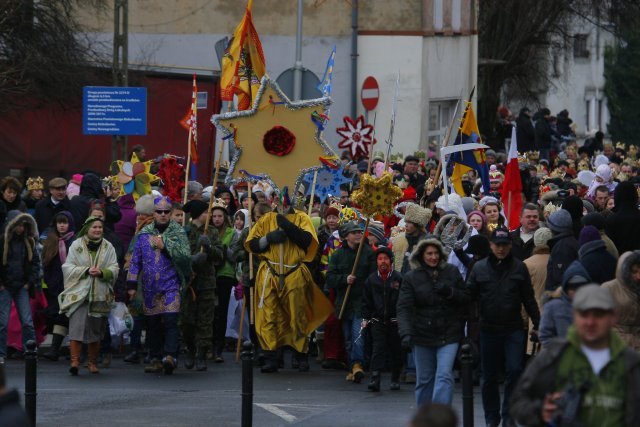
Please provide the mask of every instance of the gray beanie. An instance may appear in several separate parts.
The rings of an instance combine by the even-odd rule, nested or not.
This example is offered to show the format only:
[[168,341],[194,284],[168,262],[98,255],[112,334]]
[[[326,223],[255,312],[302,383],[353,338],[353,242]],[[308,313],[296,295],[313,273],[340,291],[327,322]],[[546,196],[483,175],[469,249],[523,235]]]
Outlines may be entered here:
[[468,214],[475,210],[476,210],[475,205],[475,201],[473,198],[469,197],[462,197],[462,205],[464,210],[467,216]]
[[548,217],[547,222],[548,227],[555,233],[569,232],[573,232],[573,224],[570,213],[564,209],[559,209],[558,211],[554,212]]
[[548,228],[542,227],[535,231],[533,239],[535,247],[539,247],[548,246],[548,242],[552,237],[552,231]]

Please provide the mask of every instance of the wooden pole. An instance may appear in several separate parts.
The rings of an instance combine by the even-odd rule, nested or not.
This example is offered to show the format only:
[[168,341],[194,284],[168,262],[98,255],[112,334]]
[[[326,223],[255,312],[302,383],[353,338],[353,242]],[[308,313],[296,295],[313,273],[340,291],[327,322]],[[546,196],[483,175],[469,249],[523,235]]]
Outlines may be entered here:
[[[188,152],[186,161],[185,172],[185,181],[183,193],[184,193],[183,198],[183,205],[187,204],[189,173],[190,169],[191,157],[191,151],[192,133],[189,129],[188,144]],[[182,225],[185,226],[186,216],[187,215],[183,216]]]
[[310,200],[308,210],[308,216],[310,217],[311,215],[314,202],[315,194],[316,183],[317,183],[318,170],[316,169],[314,172]]
[[[255,207],[253,203],[252,196],[252,184],[250,180],[248,183],[248,187],[249,213],[247,220],[249,224],[248,226],[250,230],[252,226],[252,214]],[[254,298],[254,287],[250,285],[249,291],[250,303],[250,324],[254,326],[254,321],[255,317],[254,313],[255,309]],[[253,253],[249,251],[249,278],[250,282],[254,279],[253,263]]]
[[[357,251],[355,260],[354,264],[352,268],[351,275],[355,275],[357,268],[358,263],[361,255],[362,249],[364,245],[364,241],[366,237],[366,232],[368,229],[370,218],[368,217],[366,221],[365,228],[365,234],[364,232]],[[348,285],[346,293],[339,314],[338,319],[341,320],[344,313],[352,285]]]
[[211,213],[213,204],[215,197],[215,193],[218,180],[219,172],[221,163],[221,159],[223,152],[224,144],[224,140],[221,140],[217,159],[215,161],[215,170],[213,180],[212,188],[207,212],[208,212],[205,223],[204,233],[206,236],[210,222]]

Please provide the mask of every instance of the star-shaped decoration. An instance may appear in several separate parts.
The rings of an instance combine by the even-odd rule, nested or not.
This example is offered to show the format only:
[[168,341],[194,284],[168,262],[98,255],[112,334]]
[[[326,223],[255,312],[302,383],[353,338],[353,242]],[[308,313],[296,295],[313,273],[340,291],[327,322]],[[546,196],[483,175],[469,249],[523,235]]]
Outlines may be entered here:
[[[340,186],[343,184],[347,184],[352,181],[344,175],[344,166],[340,166],[339,168],[332,168],[325,165],[319,170],[317,175],[314,195],[320,198],[321,202],[324,203],[328,196],[340,194]],[[313,178],[314,172],[306,174],[304,180],[306,184],[306,196],[310,196],[312,192]]]
[[355,123],[350,117],[346,116],[344,118],[345,127],[337,128],[336,132],[344,139],[338,143],[338,148],[348,148],[350,155],[353,160],[357,160],[359,157],[368,156],[370,148],[369,146],[375,144],[376,140],[373,138],[374,134],[374,129],[372,125],[364,123],[364,116],[361,115],[356,118]]
[[366,216],[372,216],[377,214],[384,215],[391,215],[394,210],[394,203],[404,194],[400,188],[393,184],[392,175],[385,171],[380,178],[376,178],[368,174],[361,175],[360,187],[354,191],[351,198],[354,203],[358,205]]
[[136,154],[133,153],[130,161],[126,161],[118,160],[112,163],[111,168],[113,176],[109,177],[113,184],[121,187],[120,196],[127,194],[132,194],[136,202],[140,196],[151,193],[151,183],[158,180],[158,176],[151,173],[151,166],[153,161],[140,162]]
[[268,181],[277,191],[287,185],[294,190],[300,185],[305,174],[321,168],[319,157],[336,155],[322,138],[323,121],[327,119],[325,112],[331,101],[328,97],[296,102],[290,101],[277,85],[266,76],[262,80],[254,105],[248,110],[226,113],[213,116],[212,121],[221,133],[224,140],[229,142],[235,148],[226,181],[230,185],[241,181],[262,179]]

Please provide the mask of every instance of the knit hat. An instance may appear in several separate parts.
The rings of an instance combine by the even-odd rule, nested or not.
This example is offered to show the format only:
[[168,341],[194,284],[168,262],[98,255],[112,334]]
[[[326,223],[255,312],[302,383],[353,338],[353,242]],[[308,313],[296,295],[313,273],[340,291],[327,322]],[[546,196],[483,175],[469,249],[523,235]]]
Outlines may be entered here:
[[563,209],[559,209],[558,211],[552,213],[547,220],[547,224],[550,229],[554,232],[558,233],[567,232],[572,232],[573,228],[572,218],[570,214],[567,210]]
[[475,200],[471,197],[462,197],[462,205],[465,212],[468,216],[475,208]]
[[482,221],[485,226],[487,223],[487,219],[485,214],[478,210],[474,210],[474,211],[469,212],[467,216],[467,223],[468,223],[471,217],[475,215],[475,216],[479,216],[482,220]]
[[332,215],[338,217],[339,219],[340,215],[340,211],[338,207],[333,205],[330,205],[325,211],[325,218]]
[[405,214],[405,222],[411,222],[420,226],[425,227],[431,218],[432,212],[430,209],[424,208],[416,204],[410,204],[406,207]]
[[583,226],[593,226],[599,230],[603,230],[605,226],[605,218],[601,213],[597,212],[589,213],[582,218],[582,222]]
[[583,208],[586,209],[587,213],[587,214],[594,213],[595,211],[594,205],[588,200],[586,199],[582,199]]
[[387,241],[387,240],[384,235],[384,230],[378,227],[372,226],[371,225],[368,229],[369,234],[373,236],[377,239],[378,243],[378,245],[385,245]]
[[592,241],[601,240],[600,234],[597,228],[591,225],[587,225],[580,232],[578,241],[581,248],[583,245]]
[[478,234],[470,237],[468,243],[467,247],[464,252],[469,254],[481,256],[485,256],[489,254],[490,249],[489,240],[483,235]]
[[183,209],[185,213],[189,213],[192,218],[197,218],[208,209],[208,204],[201,200],[191,200],[185,204]]
[[349,233],[361,231],[362,233],[362,230],[357,222],[353,221],[349,221],[340,226],[339,231],[339,236],[344,239]]
[[150,195],[143,195],[136,201],[135,208],[136,213],[140,215],[153,215],[154,211],[154,196],[149,194]]
[[552,232],[549,228],[542,227],[535,231],[533,239],[535,247],[539,247],[548,246],[548,241],[553,237]]
[[389,247],[385,246],[379,246],[375,253],[376,259],[381,254],[386,254],[390,259],[392,263],[394,259],[394,258],[392,250]]

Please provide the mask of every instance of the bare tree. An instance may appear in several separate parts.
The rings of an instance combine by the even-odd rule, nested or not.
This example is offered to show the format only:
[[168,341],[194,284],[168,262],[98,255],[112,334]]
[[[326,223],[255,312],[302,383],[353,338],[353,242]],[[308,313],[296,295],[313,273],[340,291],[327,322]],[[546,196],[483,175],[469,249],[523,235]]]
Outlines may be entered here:
[[80,5],[84,7],[92,7],[99,11],[104,10],[106,0],[43,0],[39,1],[27,0],[5,0],[0,3],[0,113],[43,103],[57,103],[67,106],[71,106],[80,99],[81,88],[89,82],[96,82],[96,64],[108,64],[108,58],[103,57],[100,47],[83,36],[84,32],[74,13],[74,8]]
[[479,52],[480,56],[478,118],[480,128],[489,144],[496,142],[494,127],[496,119],[496,113],[501,101],[501,94],[507,86],[522,99],[536,100],[540,89],[548,80],[548,70],[551,48],[564,49],[565,45],[567,23],[571,13],[571,1],[565,0],[484,0],[480,3],[479,24]]

